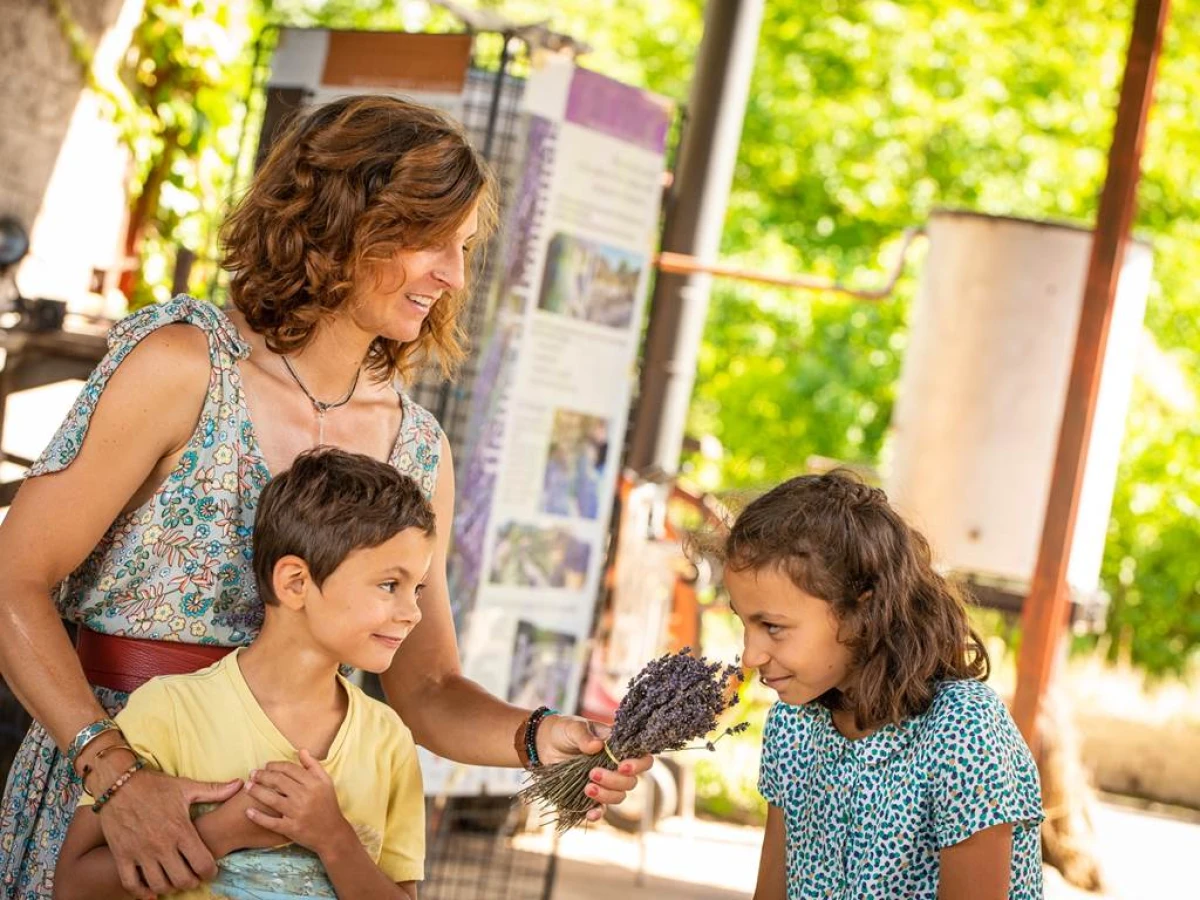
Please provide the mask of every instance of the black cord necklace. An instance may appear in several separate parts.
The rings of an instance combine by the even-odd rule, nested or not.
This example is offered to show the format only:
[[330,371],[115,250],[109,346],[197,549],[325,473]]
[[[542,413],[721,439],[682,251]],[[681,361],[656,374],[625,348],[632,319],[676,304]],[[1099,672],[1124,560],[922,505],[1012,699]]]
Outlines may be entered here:
[[353,381],[348,391],[342,399],[334,402],[326,402],[318,400],[308,389],[293,367],[287,356],[280,356],[289,373],[311,403],[317,416],[318,424],[318,437],[317,446],[324,445],[324,433],[325,415],[330,410],[339,408],[347,404],[355,393],[361,372],[361,366],[356,371]]

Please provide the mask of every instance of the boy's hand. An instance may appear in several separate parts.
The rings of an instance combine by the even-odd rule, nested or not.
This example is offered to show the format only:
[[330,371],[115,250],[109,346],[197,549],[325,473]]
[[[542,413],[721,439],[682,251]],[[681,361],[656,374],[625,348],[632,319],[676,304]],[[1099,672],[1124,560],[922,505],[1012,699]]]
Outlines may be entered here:
[[252,798],[272,812],[263,812],[256,808],[248,809],[245,814],[255,824],[319,854],[349,838],[357,839],[352,828],[341,812],[332,781],[321,765],[305,750],[300,750],[300,765],[289,762],[273,762],[251,773],[248,791]]
[[250,808],[269,813],[269,809],[254,799],[247,790],[240,790],[233,797],[196,819],[196,826],[205,842],[215,857],[219,858],[237,850],[271,848],[286,843],[286,839],[250,820],[246,813]]

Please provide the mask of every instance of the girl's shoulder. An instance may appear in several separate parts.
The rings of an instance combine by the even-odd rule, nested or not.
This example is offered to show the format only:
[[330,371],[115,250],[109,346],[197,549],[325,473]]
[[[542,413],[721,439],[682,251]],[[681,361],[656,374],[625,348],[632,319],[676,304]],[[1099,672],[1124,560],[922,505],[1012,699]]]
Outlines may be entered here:
[[1016,738],[1019,733],[1003,700],[989,685],[977,680],[944,680],[939,683],[929,709],[919,717],[918,728],[919,742],[935,748],[953,744],[959,745],[972,743],[974,739],[982,737]]
[[796,739],[813,734],[828,717],[827,712],[817,704],[790,705],[778,700],[769,710],[764,729],[764,743],[783,742],[794,743]]

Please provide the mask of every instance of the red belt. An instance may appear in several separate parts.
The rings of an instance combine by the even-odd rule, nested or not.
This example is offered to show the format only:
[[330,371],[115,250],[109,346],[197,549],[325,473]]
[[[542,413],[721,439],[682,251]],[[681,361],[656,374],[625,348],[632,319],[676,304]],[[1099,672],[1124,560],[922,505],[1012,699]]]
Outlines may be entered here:
[[81,626],[77,637],[76,648],[85,675],[90,683],[118,691],[131,692],[153,677],[164,675],[189,674],[204,668],[220,660],[235,648],[168,641],[137,639],[100,633]]

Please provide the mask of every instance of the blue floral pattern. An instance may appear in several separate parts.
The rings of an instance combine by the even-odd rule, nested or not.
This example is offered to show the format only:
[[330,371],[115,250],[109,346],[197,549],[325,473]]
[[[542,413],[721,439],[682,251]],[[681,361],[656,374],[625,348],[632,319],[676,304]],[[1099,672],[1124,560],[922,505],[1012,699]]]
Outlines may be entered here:
[[[258,444],[245,400],[238,363],[251,352],[230,320],[214,306],[183,295],[170,302],[145,308],[114,325],[108,336],[109,352],[92,375],[52,441],[29,473],[30,477],[63,470],[73,461],[85,438],[90,420],[108,379],[137,343],[161,326],[183,322],[198,327],[207,335],[212,372],[199,422],[177,466],[144,504],[117,517],[92,553],[57,589],[57,606],[62,617],[98,632],[150,639],[233,646],[249,644],[263,620],[251,563],[251,539],[258,496],[270,476]],[[78,797],[78,781],[48,734],[36,722],[26,737],[10,771],[0,815],[0,900],[50,900],[55,861]],[[442,429],[430,413],[402,395],[403,420],[389,462],[416,480],[428,498],[434,493],[442,444]],[[123,707],[128,695],[96,687],[97,698],[113,714]]]
[[1043,896],[1039,827],[1043,815],[1038,775],[1032,756],[1000,698],[987,685],[976,681],[941,682],[929,710],[898,725],[890,724],[862,739],[850,741],[835,728],[828,709],[818,704],[791,706],[777,702],[768,715],[759,788],[767,802],[783,810],[786,824],[787,897],[791,900],[937,900],[941,850],[987,828],[1004,823],[1014,823],[1009,900],[1034,900]]

